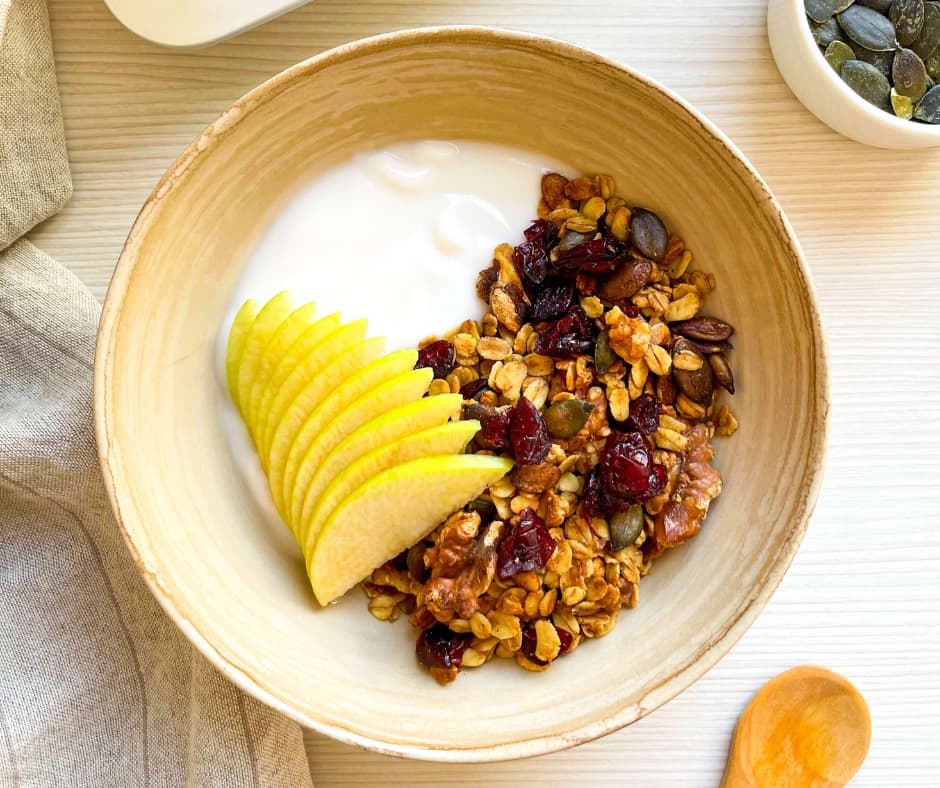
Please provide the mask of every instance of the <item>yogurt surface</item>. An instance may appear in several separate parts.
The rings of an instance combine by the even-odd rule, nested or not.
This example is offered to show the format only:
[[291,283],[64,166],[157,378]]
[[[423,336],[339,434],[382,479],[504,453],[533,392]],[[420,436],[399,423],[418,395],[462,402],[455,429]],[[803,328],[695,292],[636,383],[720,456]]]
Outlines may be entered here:
[[318,177],[296,194],[271,224],[250,257],[220,330],[216,353],[221,396],[220,416],[238,465],[267,519],[279,523],[251,442],[224,389],[224,353],[231,321],[241,304],[250,297],[262,303],[283,289],[292,292],[296,305],[314,300],[319,317],[340,311],[344,321],[367,317],[370,336],[386,336],[388,351],[415,346],[425,336],[443,334],[467,318],[480,319],[486,307],[476,296],[476,274],[491,263],[494,248],[501,243],[518,244],[535,215],[543,173],[571,170],[563,164],[533,152],[478,142],[418,141],[360,155]]

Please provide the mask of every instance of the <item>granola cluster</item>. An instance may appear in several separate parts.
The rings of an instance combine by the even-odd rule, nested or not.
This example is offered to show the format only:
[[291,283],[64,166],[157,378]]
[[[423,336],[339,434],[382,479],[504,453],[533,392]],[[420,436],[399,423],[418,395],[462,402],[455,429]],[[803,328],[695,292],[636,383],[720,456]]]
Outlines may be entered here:
[[526,670],[540,671],[587,639],[611,632],[621,609],[637,605],[639,582],[658,555],[696,535],[723,482],[713,465],[712,436],[732,434],[738,425],[727,406],[715,403],[719,389],[735,391],[727,354],[734,329],[726,322],[699,313],[704,299],[715,288],[715,276],[692,269],[692,252],[649,210],[627,207],[608,175],[570,180],[554,172],[543,178],[537,221],[527,230],[524,244],[497,246],[492,266],[481,273],[477,289],[490,308],[480,321],[466,320],[451,334],[422,341],[419,364],[436,370],[430,393],[462,392],[465,418],[478,418],[482,426],[469,450],[511,456],[517,461],[513,471],[399,557],[374,571],[363,585],[374,617],[393,622],[404,612],[419,631],[417,655],[441,684],[454,680],[460,669],[480,666],[494,657],[513,659]]

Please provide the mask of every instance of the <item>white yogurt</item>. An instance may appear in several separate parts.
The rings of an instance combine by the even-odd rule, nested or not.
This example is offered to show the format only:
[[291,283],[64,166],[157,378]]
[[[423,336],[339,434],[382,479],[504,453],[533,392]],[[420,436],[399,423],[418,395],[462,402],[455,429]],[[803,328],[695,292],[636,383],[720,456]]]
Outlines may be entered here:
[[[388,351],[413,346],[428,335],[441,334],[468,318],[480,319],[485,307],[475,294],[477,272],[491,264],[493,249],[502,242],[518,244],[535,214],[541,176],[548,171],[569,169],[560,163],[527,151],[476,142],[422,141],[397,145],[374,153],[363,154],[315,179],[290,200],[268,229],[250,257],[220,331],[217,353],[219,380],[224,381],[224,350],[230,325],[239,306],[250,297],[262,303],[281,290],[291,291],[297,304],[314,300],[320,317],[338,310],[345,321],[367,317],[371,336],[386,336]],[[223,391],[222,421],[238,464],[268,519],[278,522],[261,469],[245,431]]]

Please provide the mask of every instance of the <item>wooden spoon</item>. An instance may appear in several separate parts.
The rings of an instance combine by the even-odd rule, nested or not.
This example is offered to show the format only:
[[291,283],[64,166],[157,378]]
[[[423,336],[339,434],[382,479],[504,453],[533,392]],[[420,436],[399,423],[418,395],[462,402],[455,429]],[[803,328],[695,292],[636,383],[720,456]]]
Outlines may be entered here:
[[848,783],[861,766],[868,752],[871,736],[871,723],[867,704],[856,688],[844,677],[823,668],[808,665],[793,668],[772,679],[758,691],[739,719],[721,788],[840,788]]

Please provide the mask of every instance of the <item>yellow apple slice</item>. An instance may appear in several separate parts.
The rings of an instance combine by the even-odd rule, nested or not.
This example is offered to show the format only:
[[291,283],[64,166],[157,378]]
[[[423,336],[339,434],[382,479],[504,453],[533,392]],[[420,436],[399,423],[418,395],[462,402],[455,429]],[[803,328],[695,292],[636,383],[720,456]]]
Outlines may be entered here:
[[341,325],[340,313],[333,313],[318,320],[300,335],[284,354],[267,381],[262,382],[263,389],[250,430],[257,443],[263,433],[261,428],[265,422],[275,395],[284,381],[316,346]]
[[392,444],[407,436],[441,425],[458,416],[464,399],[458,394],[447,394],[423,398],[392,409],[364,423],[346,437],[318,462],[318,466],[304,489],[294,487],[298,495],[303,497],[298,511],[298,499],[294,500],[292,512],[299,512],[299,517],[295,517],[294,522],[301,525],[302,546],[307,543],[311,522],[320,521],[313,513],[325,488],[353,461],[374,449]]
[[245,421],[249,425],[253,424],[264,389],[278,363],[290,347],[316,320],[316,305],[310,301],[294,310],[281,324],[271,338],[261,357],[252,387],[246,405]]
[[324,369],[338,356],[360,341],[364,339],[367,327],[367,320],[360,320],[342,325],[322,340],[280,381],[275,379],[280,376],[276,372],[269,387],[274,393],[267,412],[264,416],[264,421],[257,424],[259,441],[258,448],[262,466],[266,469],[274,434],[285,413],[303,389],[308,381]]
[[229,335],[226,354],[226,377],[228,390],[235,405],[240,411],[240,405],[238,399],[238,379],[242,356],[252,324],[260,309],[259,303],[253,299],[247,299],[235,315]]
[[327,604],[340,596],[372,571],[421,539],[449,515],[467,503],[507,473],[512,467],[511,460],[485,455],[446,455],[415,460],[381,472],[362,485],[336,506],[323,526],[308,559],[308,573],[314,593],[321,604]]
[[[272,444],[269,468],[269,479],[273,497],[276,503],[283,505],[290,520],[292,492],[299,466],[311,444],[326,425],[336,417],[347,405],[381,384],[413,368],[417,359],[417,350],[400,350],[369,362],[348,379],[341,379],[306,418],[299,428],[293,423],[289,429],[284,429],[286,418],[275,434]],[[285,461],[281,453],[286,448],[287,454]]]
[[[412,434],[368,452],[349,464],[330,482],[316,499],[309,521],[309,526],[305,526],[304,555],[308,554],[313,547],[322,524],[336,506],[351,493],[375,475],[397,465],[423,458],[450,454],[460,455],[479,429],[479,421],[467,420],[443,424]],[[421,402],[430,402],[439,398],[431,397]]]
[[287,291],[283,291],[272,298],[261,308],[252,324],[242,355],[238,376],[238,399],[243,416],[247,415],[248,401],[262,355],[271,338],[293,308],[293,298]]
[[404,373],[378,386],[346,406],[315,438],[301,461],[291,494],[290,521],[299,538],[299,543],[303,545],[303,535],[298,532],[296,527],[300,513],[300,508],[311,480],[322,460],[338,443],[363,424],[383,413],[406,403],[420,400],[429,387],[434,374],[429,367]]
[[[276,508],[289,523],[289,507],[284,505],[283,491],[287,456],[298,433],[312,415],[319,412],[327,400],[333,401],[338,389],[351,379],[357,379],[363,368],[380,359],[385,349],[385,339],[380,337],[366,339],[355,343],[333,358],[309,378],[306,384],[283,414],[271,440],[266,463],[269,485]],[[341,410],[341,406],[332,410],[330,418]],[[401,370],[388,371],[389,378]],[[382,382],[385,378],[380,378],[375,384]]]

